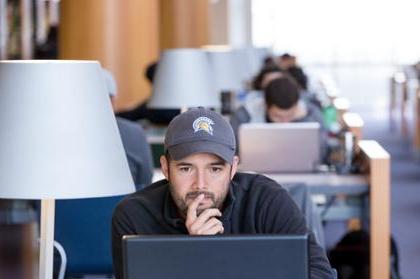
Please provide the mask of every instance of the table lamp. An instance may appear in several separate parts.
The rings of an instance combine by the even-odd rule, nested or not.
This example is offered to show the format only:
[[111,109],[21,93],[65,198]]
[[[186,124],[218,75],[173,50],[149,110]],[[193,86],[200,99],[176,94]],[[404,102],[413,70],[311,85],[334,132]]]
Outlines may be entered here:
[[0,126],[2,130],[0,136],[0,198],[16,199],[41,199],[41,226],[39,279],[52,279],[53,263],[54,219],[55,199],[65,199],[99,197],[127,194],[135,190],[123,148],[99,63],[94,61],[36,60],[0,61]]
[[251,66],[254,72],[254,74],[258,74],[259,70],[260,71],[264,64],[264,61],[266,58],[271,56],[271,52],[269,48],[267,47],[253,47],[251,53]]
[[212,70],[212,75],[214,76],[216,88],[218,92],[225,91],[237,91],[243,89],[245,87],[241,80],[238,69],[235,66],[235,55],[233,51],[227,50],[211,50],[206,52],[209,57],[210,63]]
[[238,106],[236,102],[238,98],[237,98],[246,88],[246,84],[242,81],[241,77],[240,72],[236,67],[235,60],[235,53],[231,50],[221,50],[214,49],[210,50],[207,50],[212,70],[212,75],[214,76],[216,88],[220,95],[221,104],[221,108],[220,112],[224,115],[228,115],[232,113],[237,106]]
[[172,49],[163,52],[159,62],[153,84],[152,96],[148,104],[148,108],[167,109],[178,109],[185,110],[188,108],[200,106],[210,108],[220,108],[219,95],[217,91],[211,69],[210,63],[205,51],[198,49]]
[[257,75],[263,65],[264,57],[269,53],[268,49],[264,48],[245,47],[243,48],[237,48],[233,50],[235,57],[235,65],[243,83],[249,82],[256,75]]

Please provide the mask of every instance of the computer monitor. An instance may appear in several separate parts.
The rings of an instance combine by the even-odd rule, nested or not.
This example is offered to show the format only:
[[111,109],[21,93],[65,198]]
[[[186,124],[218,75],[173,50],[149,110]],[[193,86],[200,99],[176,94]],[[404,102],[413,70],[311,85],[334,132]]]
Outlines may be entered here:
[[320,140],[320,123],[312,122],[300,123],[252,123],[242,124],[239,128],[239,143],[240,171],[252,171],[266,173],[299,172],[315,172],[320,164],[320,155],[321,151]]
[[164,278],[179,279],[239,279],[271,278],[288,279],[309,279],[309,243],[307,235],[256,235],[210,236],[168,235],[170,236],[124,236],[123,241],[123,251],[124,271],[126,279],[160,279]]

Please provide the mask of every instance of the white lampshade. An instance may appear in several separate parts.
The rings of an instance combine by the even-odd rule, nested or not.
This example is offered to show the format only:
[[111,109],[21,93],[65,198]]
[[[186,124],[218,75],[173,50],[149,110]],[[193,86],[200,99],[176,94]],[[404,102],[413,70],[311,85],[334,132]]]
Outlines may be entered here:
[[153,93],[147,107],[154,108],[176,109],[183,108],[195,107],[199,106],[216,108],[220,107],[219,95],[217,91],[211,69],[210,63],[205,51],[197,49],[172,49],[164,52],[159,62],[153,84]]
[[245,84],[248,81],[252,78],[251,65],[251,63],[248,54],[247,49],[243,48],[239,49],[235,49],[233,50],[235,59],[235,67],[238,71],[238,75],[240,76],[241,82]]
[[247,81],[251,80],[254,76],[258,74],[263,64],[264,59],[269,53],[269,49],[265,48],[245,47],[247,48],[242,48],[234,49],[235,57],[236,68],[238,69],[238,73],[241,77],[242,81]]
[[41,199],[40,252],[39,279],[52,279],[53,275],[54,209],[56,199],[99,197],[127,194],[135,190],[112,109],[103,74],[99,63],[94,61],[62,61],[58,60],[46,61],[29,61],[0,61],[0,126],[2,130],[0,134],[0,198],[31,199]]
[[271,55],[270,49],[266,47],[253,47],[251,53],[251,68],[254,75],[258,74],[263,66],[264,63],[264,59]]
[[242,82],[239,69],[236,68],[235,60],[235,56],[234,52],[227,50],[222,51],[218,50],[207,51],[209,57],[213,75],[215,79],[215,84],[219,93],[223,90],[235,91],[240,90],[244,88],[244,84]]
[[135,191],[126,158],[99,63],[94,61],[0,61],[0,126],[2,130],[0,134],[0,198],[37,199],[65,199],[120,195]]

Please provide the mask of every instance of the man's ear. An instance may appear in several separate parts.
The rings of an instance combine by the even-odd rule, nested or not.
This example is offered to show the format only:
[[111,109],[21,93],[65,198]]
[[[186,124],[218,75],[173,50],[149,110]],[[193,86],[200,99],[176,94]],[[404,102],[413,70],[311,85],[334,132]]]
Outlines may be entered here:
[[231,174],[231,178],[232,180],[237,171],[238,170],[239,158],[238,156],[234,156],[232,166]]
[[160,160],[161,169],[163,174],[168,181],[169,179],[169,162],[166,157],[165,155],[161,155]]

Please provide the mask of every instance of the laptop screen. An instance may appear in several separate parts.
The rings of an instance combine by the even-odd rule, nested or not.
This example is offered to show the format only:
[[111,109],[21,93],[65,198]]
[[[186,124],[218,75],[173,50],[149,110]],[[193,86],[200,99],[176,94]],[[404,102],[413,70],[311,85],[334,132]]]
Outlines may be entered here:
[[193,236],[181,235],[159,236],[124,236],[123,241],[124,272],[126,279],[198,279],[232,279],[279,278],[309,279],[309,244],[307,235],[259,235],[221,236]]
[[320,124],[313,122],[308,122],[304,123],[250,123],[241,125],[239,129],[239,146],[240,168],[243,171],[251,171],[269,173],[296,172],[315,172],[320,162]]

